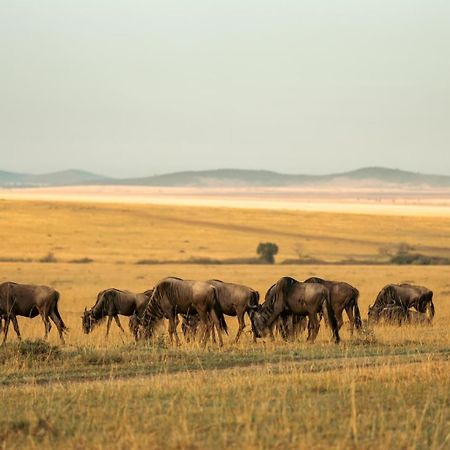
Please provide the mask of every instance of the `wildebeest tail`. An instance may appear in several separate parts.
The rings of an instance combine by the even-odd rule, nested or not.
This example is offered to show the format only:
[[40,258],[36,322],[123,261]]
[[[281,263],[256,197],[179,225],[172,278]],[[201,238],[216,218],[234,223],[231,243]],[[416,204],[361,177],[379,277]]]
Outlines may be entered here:
[[259,292],[257,291],[252,291],[250,294],[248,301],[248,306],[251,308],[257,307],[259,303],[259,297],[260,299]]
[[330,295],[328,289],[326,289],[325,305],[329,323],[335,342],[339,344],[340,340],[338,325],[337,321],[331,302]]
[[227,335],[228,333],[228,329],[227,324],[225,320],[223,312],[219,302],[218,297],[217,291],[214,287],[213,289],[214,301],[214,311],[218,319],[221,331],[224,331]]
[[58,303],[60,295],[58,291],[55,291],[53,295],[53,299],[54,301],[53,306],[53,310],[55,314],[58,318],[60,322],[61,327],[63,332],[67,332],[70,330],[69,329],[65,324],[59,312],[58,307]]
[[430,291],[429,292],[426,296],[426,308],[425,306],[428,321],[431,322],[434,317],[435,313],[435,309],[433,301],[432,302],[433,293],[434,292]]
[[353,292],[354,293],[353,298],[353,299],[354,319],[356,328],[359,329],[362,327],[362,321],[360,312],[358,304],[359,295],[359,291],[355,288]]

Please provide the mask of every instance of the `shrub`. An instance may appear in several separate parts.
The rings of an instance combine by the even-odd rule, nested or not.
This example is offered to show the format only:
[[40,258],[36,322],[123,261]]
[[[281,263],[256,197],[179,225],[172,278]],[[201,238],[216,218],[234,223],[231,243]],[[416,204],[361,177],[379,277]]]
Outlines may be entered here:
[[68,262],[71,262],[69,263],[82,264],[86,264],[94,262],[94,260],[88,257],[83,257],[85,258],[74,259]]
[[39,262],[44,263],[55,263],[57,262],[57,258],[55,256],[53,252],[49,252],[49,253],[40,259]]
[[274,256],[278,253],[279,249],[277,245],[278,244],[268,242],[266,243],[259,243],[259,244],[256,251],[260,258],[262,260],[266,263],[270,264],[274,264],[275,260]]

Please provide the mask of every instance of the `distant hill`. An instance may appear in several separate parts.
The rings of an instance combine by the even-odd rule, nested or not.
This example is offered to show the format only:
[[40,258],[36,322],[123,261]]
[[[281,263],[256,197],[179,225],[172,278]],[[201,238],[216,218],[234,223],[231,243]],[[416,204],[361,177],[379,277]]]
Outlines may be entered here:
[[79,185],[123,185],[146,186],[183,187],[274,187],[317,186],[339,186],[376,187],[411,186],[450,187],[450,176],[432,175],[378,167],[369,167],[348,172],[325,175],[303,175],[283,174],[271,171],[255,170],[224,169],[201,171],[187,171],[139,178],[121,179],[107,177],[80,170],[69,170],[47,174],[35,175],[0,171],[0,187],[62,186]]
[[80,185],[91,184],[104,184],[115,183],[113,179],[85,171],[79,170],[67,170],[45,174],[30,174],[16,173],[0,171],[0,186],[5,187],[26,187]]

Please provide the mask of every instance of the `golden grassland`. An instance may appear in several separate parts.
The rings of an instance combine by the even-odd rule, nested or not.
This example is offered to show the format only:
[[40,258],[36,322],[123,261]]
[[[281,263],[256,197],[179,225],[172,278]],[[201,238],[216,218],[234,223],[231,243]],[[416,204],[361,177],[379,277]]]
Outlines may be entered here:
[[191,258],[206,258],[217,259],[255,256],[256,247],[260,241],[274,241],[280,246],[279,261],[307,256],[330,261],[337,261],[350,258],[379,260],[380,253],[387,249],[394,250],[399,243],[406,243],[420,253],[450,257],[450,217],[424,217],[341,214],[322,212],[284,211],[151,205],[121,205],[66,202],[39,202],[2,200],[0,204],[1,260],[28,258],[39,259],[51,251],[59,259],[66,261],[87,257],[99,262],[134,262],[145,259],[164,261],[185,261]]
[[[258,241],[275,241],[280,247],[279,260],[296,257],[300,245],[303,253],[329,260],[376,256],[380,246],[404,242],[434,254],[449,254],[450,219],[315,213],[153,206],[72,204],[66,203],[0,201],[1,259],[0,279],[53,285],[61,293],[60,312],[70,329],[65,347],[59,346],[56,331],[53,327],[48,346],[38,341],[44,330],[40,319],[18,319],[25,342],[19,345],[11,329],[8,344],[0,349],[0,440],[5,448],[234,448],[392,448],[445,449],[450,445],[450,266],[236,265],[164,264],[136,265],[138,259],[182,260],[191,257],[229,258],[254,256]],[[402,327],[380,326],[351,337],[344,323],[341,345],[330,344],[328,330],[322,327],[316,344],[306,344],[304,335],[297,342],[261,341],[254,345],[248,332],[239,344],[232,343],[237,319],[227,318],[231,330],[222,350],[210,343],[204,350],[196,343],[184,343],[179,349],[169,346],[164,328],[151,344],[135,344],[128,333],[123,337],[113,323],[109,340],[104,338],[104,324],[89,335],[82,334],[80,316],[85,306],[92,306],[99,290],[112,286],[143,292],[167,274],[196,279],[218,278],[243,283],[258,289],[262,294],[280,276],[289,275],[301,280],[312,275],[348,281],[359,288],[362,315],[385,283],[406,281],[429,286],[435,293],[436,317],[432,326]],[[56,255],[57,263],[19,262],[19,258],[37,260],[51,251]],[[66,261],[86,257],[94,259],[92,264],[74,264]]]

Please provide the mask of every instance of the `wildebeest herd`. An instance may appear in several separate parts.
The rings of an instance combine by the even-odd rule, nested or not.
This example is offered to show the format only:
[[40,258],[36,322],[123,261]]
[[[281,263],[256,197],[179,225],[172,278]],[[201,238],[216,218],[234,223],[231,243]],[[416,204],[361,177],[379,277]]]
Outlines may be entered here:
[[[237,316],[239,326],[235,339],[237,343],[245,327],[245,314],[249,317],[254,341],[267,335],[274,340],[274,333],[278,332],[284,340],[293,339],[304,330],[308,330],[307,340],[312,342],[316,339],[322,317],[330,329],[332,338],[337,344],[340,340],[339,331],[343,323],[343,311],[349,318],[350,332],[363,326],[358,304],[359,290],[345,282],[325,280],[314,277],[301,282],[289,277],[283,277],[269,288],[262,303],[258,292],[248,286],[216,280],[200,281],[185,280],[175,277],[161,279],[153,288],[141,293],[135,293],[112,288],[99,292],[94,306],[89,309],[85,308],[82,318],[82,329],[87,335],[95,327],[106,320],[106,336],[113,319],[121,331],[125,333],[118,316],[129,316],[129,329],[136,340],[149,339],[154,335],[156,326],[167,319],[170,342],[180,343],[177,328],[181,317],[183,334],[186,340],[198,338],[203,345],[211,338],[221,346],[223,342],[222,333],[227,333],[228,328],[225,316]],[[3,344],[7,338],[10,321],[19,339],[21,338],[17,316],[32,318],[40,316],[44,322],[46,339],[51,328],[50,318],[56,326],[62,343],[67,329],[58,310],[59,293],[52,287],[5,282],[0,284],[0,331],[3,327]],[[381,321],[399,325],[406,323],[431,323],[434,316],[433,292],[425,287],[406,284],[389,284],[382,289],[368,312],[368,324],[374,324]]]

